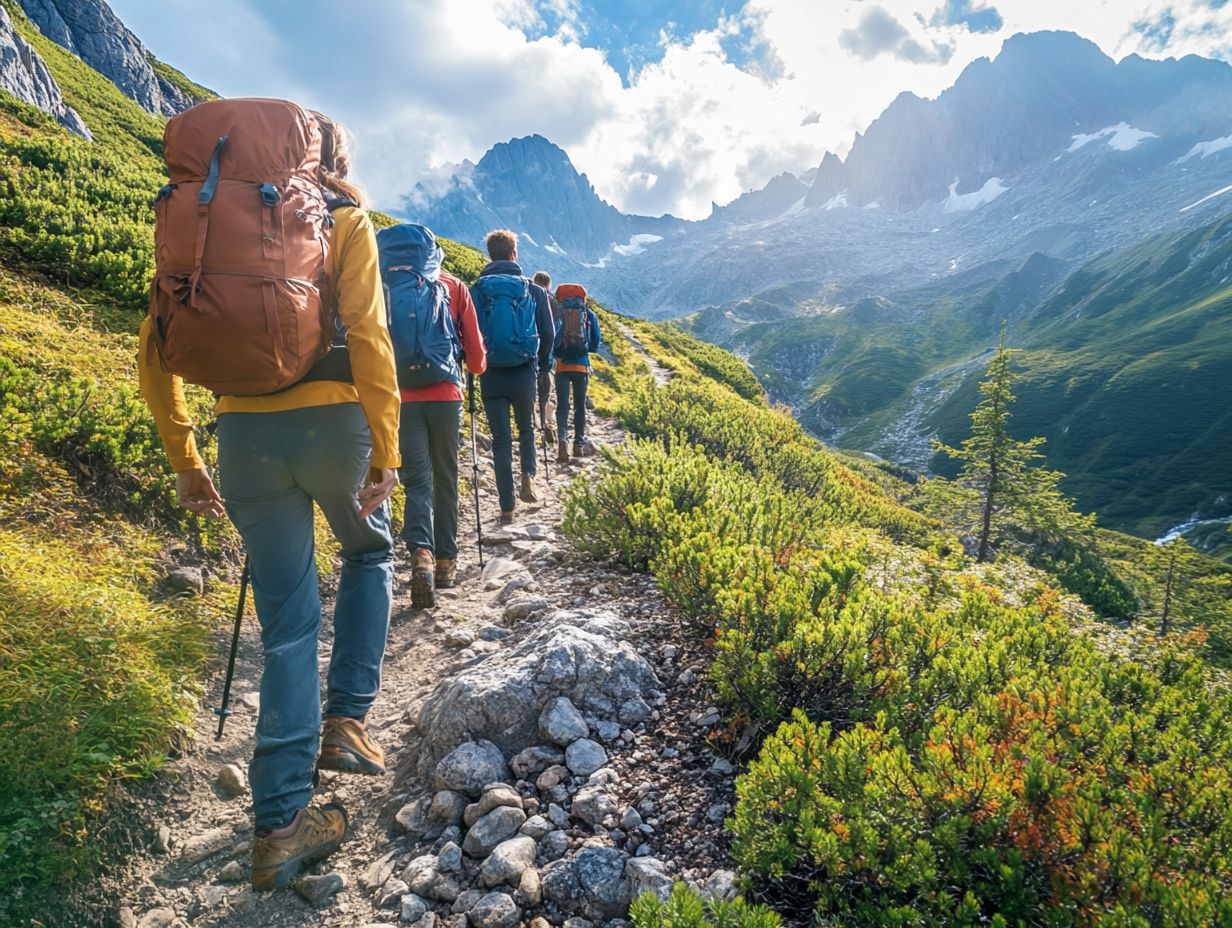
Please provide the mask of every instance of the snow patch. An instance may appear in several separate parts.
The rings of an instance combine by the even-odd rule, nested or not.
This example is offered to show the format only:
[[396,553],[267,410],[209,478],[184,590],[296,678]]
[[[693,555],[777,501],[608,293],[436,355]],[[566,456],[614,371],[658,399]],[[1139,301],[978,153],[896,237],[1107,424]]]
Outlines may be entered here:
[[663,237],[655,234],[642,233],[633,235],[627,245],[617,245],[613,246],[612,251],[616,254],[623,256],[629,256],[637,254],[643,251],[645,245],[661,241]]
[[831,210],[841,208],[846,208],[848,204],[846,189],[834,196],[823,205],[823,210]]
[[1108,146],[1117,151],[1126,152],[1135,148],[1144,141],[1151,138],[1158,138],[1157,134],[1144,130],[1134,128],[1123,122],[1116,125],[1107,127],[1094,133],[1086,134],[1075,134],[1072,138],[1072,144],[1065,152],[1074,152],[1099,139],[1106,138]]
[[526,240],[532,245],[539,247],[537,241],[527,232],[523,231],[517,234],[521,236]]
[[988,179],[978,191],[960,195],[956,193],[958,183],[957,179],[950,185],[948,198],[942,204],[943,212],[949,213],[974,210],[993,201],[1010,188],[998,177],[993,177]]
[[1173,164],[1181,164],[1195,158],[1205,158],[1232,147],[1232,135],[1195,144],[1185,155],[1177,159]]
[[806,197],[802,197],[794,203],[783,212],[781,216],[785,217],[799,214],[803,212],[805,203]]
[[1189,205],[1181,208],[1178,212],[1186,212],[1227,193],[1232,191],[1232,184],[1216,191]]
[[544,250],[556,255],[564,257],[567,257],[567,252],[557,244],[557,243],[553,237],[548,243],[543,246]]

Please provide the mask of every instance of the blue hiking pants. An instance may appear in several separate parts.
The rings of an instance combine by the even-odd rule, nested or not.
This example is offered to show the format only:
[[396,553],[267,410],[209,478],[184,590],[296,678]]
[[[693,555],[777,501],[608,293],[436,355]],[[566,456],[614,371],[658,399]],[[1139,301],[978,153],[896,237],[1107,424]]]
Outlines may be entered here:
[[268,413],[224,413],[218,420],[220,490],[229,516],[242,537],[248,553],[254,602],[261,629],[264,660],[255,748],[249,771],[257,829],[278,828],[309,804],[321,726],[321,700],[317,650],[321,608],[314,551],[313,502],[319,506],[341,546],[342,567],[334,610],[334,641],[327,677],[325,713],[363,718],[378,694],[392,600],[393,554],[388,503],[366,519],[360,519],[356,494],[367,478],[371,449],[370,433],[360,405],[347,403]]

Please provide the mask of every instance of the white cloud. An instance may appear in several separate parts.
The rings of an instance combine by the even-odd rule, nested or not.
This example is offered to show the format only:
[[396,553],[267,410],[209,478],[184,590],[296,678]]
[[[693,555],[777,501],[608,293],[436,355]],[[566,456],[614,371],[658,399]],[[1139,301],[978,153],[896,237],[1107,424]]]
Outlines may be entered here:
[[[931,98],[950,85],[972,59],[996,54],[1005,38],[1017,32],[1068,28],[1090,38],[1113,57],[1197,53],[1226,57],[1232,44],[1232,2],[1216,8],[1207,0],[876,0],[750,0],[712,29],[679,38],[663,32],[661,59],[631,74],[626,87],[599,50],[582,48],[587,29],[579,0],[353,0],[344,13],[314,0],[111,0],[118,13],[159,55],[224,94],[291,95],[348,121],[359,139],[358,170],[379,203],[392,205],[435,167],[480,157],[494,143],[538,131],[564,148],[602,196],[624,210],[699,217],[784,170],[801,171],[816,165],[827,148],[845,154],[852,138],[904,89]],[[725,50],[750,38],[765,53],[739,68]],[[880,33],[865,28],[872,9],[881,10]],[[192,22],[193,43],[184,43],[184,22]]]

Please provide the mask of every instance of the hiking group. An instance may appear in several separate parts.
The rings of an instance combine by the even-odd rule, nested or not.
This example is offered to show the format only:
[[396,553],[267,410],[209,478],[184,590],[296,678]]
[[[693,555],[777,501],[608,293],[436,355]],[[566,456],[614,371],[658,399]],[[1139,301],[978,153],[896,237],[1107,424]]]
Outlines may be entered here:
[[[491,438],[501,523],[512,522],[516,502],[537,503],[536,417],[561,462],[569,461],[568,419],[573,408],[573,454],[584,454],[589,354],[601,344],[598,321],[580,284],[564,284],[549,296],[550,278],[523,276],[514,232],[495,230],[484,240],[491,260],[470,288],[442,269],[443,251],[430,230],[408,222],[376,232],[351,173],[351,137],[336,121],[283,100],[236,100],[203,102],[168,121],[163,142],[169,179],[156,198],[156,270],[137,355],[141,388],[174,469],[179,505],[204,516],[229,517],[243,540],[264,655],[255,748],[249,769],[255,824],[251,882],[258,891],[286,887],[304,866],[333,852],[346,837],[347,813],[337,803],[309,806],[319,769],[368,774],[385,773],[384,753],[365,727],[366,716],[378,693],[392,605],[395,567],[390,497],[401,478],[406,498],[402,532],[411,560],[413,606],[431,608],[437,590],[457,583],[458,473],[465,367],[474,436],[476,375]],[[334,636],[322,706],[317,654],[322,611],[314,553],[314,502],[338,541],[341,570],[334,607]],[[186,381],[215,393],[218,484],[198,453],[184,391]],[[555,362],[555,431],[549,430],[549,374]],[[512,416],[516,423],[521,480],[515,496]]]

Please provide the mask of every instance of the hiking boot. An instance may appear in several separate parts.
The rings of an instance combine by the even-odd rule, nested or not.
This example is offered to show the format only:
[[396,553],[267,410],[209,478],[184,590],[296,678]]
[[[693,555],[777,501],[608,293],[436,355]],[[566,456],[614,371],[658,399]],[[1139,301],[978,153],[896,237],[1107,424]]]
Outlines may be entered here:
[[501,510],[499,516],[499,523],[503,525],[513,524],[514,519],[514,512],[511,510]]
[[555,427],[546,424],[543,428],[545,442],[549,445],[556,443],[556,436]]
[[337,803],[330,803],[318,808],[308,808],[297,813],[292,830],[285,836],[275,837],[273,833],[258,834],[254,841],[252,852],[252,887],[256,892],[286,888],[304,867],[331,854],[339,848],[346,836],[347,818],[345,810]]
[[523,474],[521,480],[521,486],[519,494],[519,498],[523,501],[529,503],[535,503],[539,502],[539,497],[536,492],[533,485],[533,476],[527,474]]
[[438,589],[446,589],[453,588],[456,584],[456,560],[450,559],[437,559],[435,566],[435,587]]
[[383,748],[368,734],[363,723],[351,718],[326,716],[323,726],[320,757],[317,764],[318,768],[353,773],[380,775],[386,772]]
[[428,609],[435,607],[434,584],[434,575],[435,567],[433,553],[428,549],[420,547],[415,549],[413,556],[412,584],[411,589],[413,607],[419,609]]
[[582,441],[574,441],[572,453],[574,457],[580,458],[586,455],[586,444]]
[[566,464],[570,462],[569,443],[563,440],[558,443],[558,453],[557,460],[558,464]]

